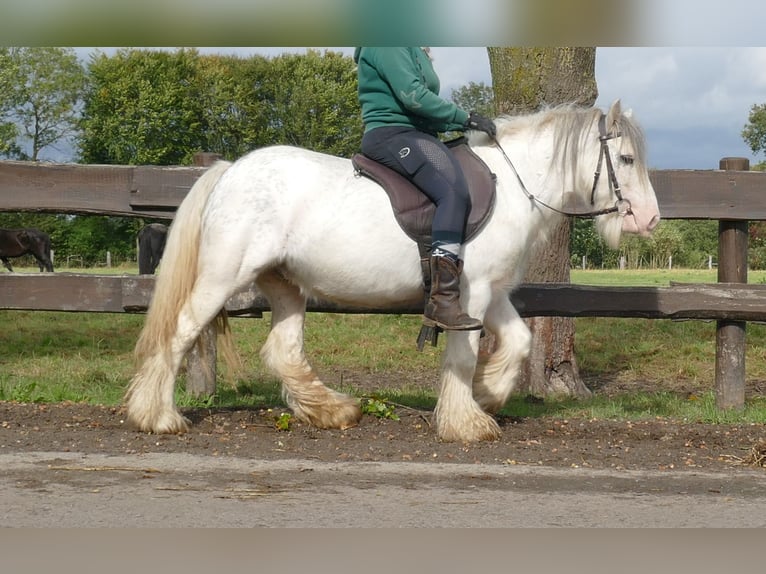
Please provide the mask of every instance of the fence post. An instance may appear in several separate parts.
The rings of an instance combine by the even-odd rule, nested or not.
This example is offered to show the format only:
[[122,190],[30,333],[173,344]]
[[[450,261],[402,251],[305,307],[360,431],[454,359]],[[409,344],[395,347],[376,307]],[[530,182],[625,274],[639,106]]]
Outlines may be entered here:
[[[193,346],[186,356],[187,369],[186,392],[196,397],[213,395],[216,391],[216,364],[217,358],[216,339],[217,335],[215,325],[211,324],[204,327],[199,335],[198,344]],[[218,154],[202,152],[195,154],[193,160],[195,166],[208,167],[222,157]]]
[[[744,407],[745,391],[745,351],[746,321],[717,320],[716,339],[715,394],[717,409],[739,409]],[[748,221],[720,220],[719,225],[718,262],[718,282],[747,283],[748,245]],[[718,167],[722,170],[749,171],[749,160],[745,158],[722,158]]]

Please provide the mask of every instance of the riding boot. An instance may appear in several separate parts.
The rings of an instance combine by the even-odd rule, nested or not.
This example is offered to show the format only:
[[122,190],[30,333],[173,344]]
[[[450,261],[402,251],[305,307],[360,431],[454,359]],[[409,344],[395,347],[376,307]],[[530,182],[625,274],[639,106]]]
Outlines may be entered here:
[[423,322],[425,326],[433,327],[435,326],[445,330],[475,330],[483,328],[481,321],[470,316],[462,311],[459,300],[460,292],[460,277],[464,261],[446,256],[431,256],[430,261],[431,286],[429,298],[425,306]]

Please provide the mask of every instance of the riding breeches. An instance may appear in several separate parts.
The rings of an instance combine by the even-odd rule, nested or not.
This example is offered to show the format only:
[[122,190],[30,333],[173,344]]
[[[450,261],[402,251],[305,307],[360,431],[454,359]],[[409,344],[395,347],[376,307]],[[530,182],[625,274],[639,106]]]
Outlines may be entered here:
[[467,220],[471,207],[471,201],[466,180],[459,164],[443,142],[437,138],[413,128],[398,126],[374,128],[364,134],[362,141],[362,152],[367,156],[393,169],[413,182],[436,206],[432,227],[433,244],[444,243],[462,243]]

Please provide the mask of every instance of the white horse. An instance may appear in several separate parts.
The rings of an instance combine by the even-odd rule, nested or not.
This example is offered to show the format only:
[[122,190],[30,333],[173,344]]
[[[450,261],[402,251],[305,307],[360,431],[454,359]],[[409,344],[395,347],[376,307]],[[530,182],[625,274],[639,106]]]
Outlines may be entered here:
[[[198,179],[179,208],[172,225],[154,295],[135,352],[139,366],[126,395],[127,417],[141,430],[159,433],[186,432],[189,423],[174,403],[175,378],[184,357],[207,325],[218,319],[219,330],[226,336],[224,304],[235,292],[254,283],[270,304],[273,325],[260,354],[282,381],[284,397],[296,418],[321,428],[349,428],[358,423],[362,413],[357,399],[327,388],[313,370],[304,353],[304,327],[307,299],[313,297],[341,304],[380,309],[423,301],[422,276],[418,248],[396,223],[387,195],[373,181],[355,175],[351,161],[294,147],[278,146],[255,150],[233,163],[218,162]],[[497,440],[501,431],[493,415],[503,406],[512,391],[530,343],[530,332],[510,302],[509,292],[522,281],[531,249],[561,220],[565,198],[576,197],[597,212],[618,204],[619,209],[596,217],[597,228],[608,243],[616,247],[622,231],[648,235],[660,220],[657,202],[647,172],[643,134],[628,113],[622,114],[618,99],[605,114],[600,109],[563,106],[520,117],[499,118],[494,142],[482,133],[470,133],[471,148],[497,176],[496,205],[483,230],[464,246],[461,303],[468,314],[483,320],[484,328],[495,336],[496,349],[489,357],[478,360],[480,331],[448,332],[441,370],[441,386],[435,411],[437,435],[443,441]],[[593,175],[605,158],[609,173],[603,179]]]

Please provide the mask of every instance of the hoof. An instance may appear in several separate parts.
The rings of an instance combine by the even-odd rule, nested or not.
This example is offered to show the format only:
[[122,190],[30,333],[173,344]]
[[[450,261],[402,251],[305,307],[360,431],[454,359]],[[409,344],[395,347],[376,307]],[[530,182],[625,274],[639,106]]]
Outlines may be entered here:
[[128,421],[140,431],[155,434],[179,434],[188,432],[192,422],[177,411],[176,411],[153,418],[137,416],[129,414]]
[[501,436],[502,432],[496,420],[488,415],[484,415],[460,426],[443,421],[437,420],[437,435],[440,440],[444,442],[490,442],[498,440]]
[[321,408],[316,408],[308,409],[305,405],[297,406],[292,406],[292,410],[298,419],[317,428],[330,429],[338,429],[343,430],[357,426],[362,417],[362,411],[359,401],[346,396],[338,394],[335,401],[331,405],[325,405]]

